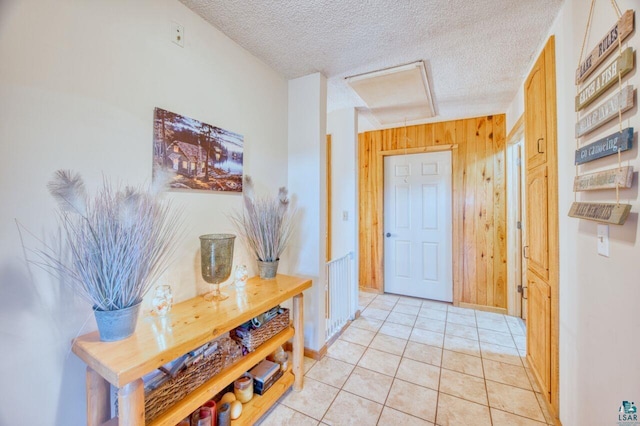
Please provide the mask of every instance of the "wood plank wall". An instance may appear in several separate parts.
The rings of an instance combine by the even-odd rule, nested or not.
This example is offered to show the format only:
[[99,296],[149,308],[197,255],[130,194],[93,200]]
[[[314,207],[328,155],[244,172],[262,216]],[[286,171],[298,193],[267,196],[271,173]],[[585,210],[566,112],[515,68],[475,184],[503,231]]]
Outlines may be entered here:
[[361,289],[379,292],[384,292],[383,257],[383,156],[401,153],[406,149],[412,153],[421,148],[428,150],[451,149],[453,170],[453,260],[454,304],[470,304],[502,309],[507,308],[505,151],[506,127],[504,115],[491,116],[359,133],[359,281]]

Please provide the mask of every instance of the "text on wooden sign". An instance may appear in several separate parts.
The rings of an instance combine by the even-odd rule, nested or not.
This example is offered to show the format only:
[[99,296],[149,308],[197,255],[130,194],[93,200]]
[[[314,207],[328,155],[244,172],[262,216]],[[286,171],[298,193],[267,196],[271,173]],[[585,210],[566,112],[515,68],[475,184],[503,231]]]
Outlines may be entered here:
[[575,98],[575,110],[578,111],[587,106],[595,100],[614,84],[618,82],[618,78],[624,76],[634,68],[634,60],[633,49],[630,47],[623,51],[621,55],[592,80]]
[[594,110],[578,121],[575,129],[576,137],[582,136],[600,127],[615,117],[618,117],[619,111],[623,113],[634,106],[634,91],[633,86],[625,86],[622,91],[617,93],[608,99]]
[[627,218],[631,208],[631,204],[595,203],[573,202],[568,215],[571,217],[619,225],[623,225]]
[[574,192],[583,191],[604,189],[629,188],[632,186],[633,172],[633,166],[625,166],[617,168],[578,176],[575,177],[574,182]]
[[597,46],[593,49],[583,62],[580,63],[576,72],[576,78],[575,83],[578,84],[586,79],[608,55],[618,47],[618,37],[622,41],[633,32],[634,24],[634,10],[627,10],[617,22],[599,42]]
[[588,162],[610,155],[617,153],[619,149],[622,152],[631,149],[633,141],[633,128],[625,128],[622,132],[615,133],[578,149],[575,152],[575,164],[582,164]]

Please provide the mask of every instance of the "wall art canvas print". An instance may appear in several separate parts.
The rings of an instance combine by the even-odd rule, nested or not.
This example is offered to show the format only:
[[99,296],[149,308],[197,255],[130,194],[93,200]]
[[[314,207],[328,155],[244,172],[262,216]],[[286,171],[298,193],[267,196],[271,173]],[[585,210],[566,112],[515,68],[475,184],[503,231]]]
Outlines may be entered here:
[[219,191],[242,192],[243,160],[243,136],[227,130],[159,108],[155,108],[154,117],[154,135],[153,142],[154,148],[153,171],[154,179],[159,175],[159,171],[163,170],[172,176],[170,183],[170,188]]

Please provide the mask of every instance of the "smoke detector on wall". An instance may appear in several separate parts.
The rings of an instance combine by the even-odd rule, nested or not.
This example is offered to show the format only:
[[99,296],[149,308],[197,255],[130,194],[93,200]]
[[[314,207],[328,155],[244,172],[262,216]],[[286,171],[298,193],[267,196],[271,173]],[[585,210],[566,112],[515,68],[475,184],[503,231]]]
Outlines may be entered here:
[[436,115],[427,77],[424,61],[418,61],[413,63],[353,76],[346,78],[347,83],[360,97],[366,104],[370,112],[380,124],[384,125],[401,123],[430,118]]

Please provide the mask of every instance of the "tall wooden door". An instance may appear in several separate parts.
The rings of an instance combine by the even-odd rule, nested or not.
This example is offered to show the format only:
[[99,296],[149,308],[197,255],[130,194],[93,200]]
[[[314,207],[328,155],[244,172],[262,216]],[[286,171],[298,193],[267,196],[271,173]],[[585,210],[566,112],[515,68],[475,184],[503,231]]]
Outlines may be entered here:
[[545,164],[547,160],[546,149],[547,140],[546,105],[545,98],[546,100],[546,63],[545,56],[543,53],[536,62],[525,84],[525,118],[526,160],[528,168],[533,168],[540,165]]
[[529,347],[528,354],[530,360],[535,367],[535,371],[539,381],[544,389],[550,389],[551,375],[551,314],[551,288],[545,281],[537,277],[536,274],[529,274],[527,279],[528,285],[528,299],[529,309],[536,313],[527,319],[527,326],[530,338],[528,342]]
[[557,415],[558,403],[558,216],[558,199],[555,80],[555,50],[553,36],[536,62],[525,83],[525,122],[526,240],[523,254],[526,259],[527,307],[527,359],[544,395]]
[[452,166],[451,151],[442,152],[388,156],[384,160],[384,223],[385,233],[384,256],[385,292],[451,302],[453,298],[452,263],[452,182],[451,178]]
[[527,185],[526,189],[527,207],[527,224],[526,228],[527,232],[527,243],[524,254],[527,260],[527,268],[532,271],[545,280],[548,279],[549,273],[548,267],[549,263],[549,248],[548,244],[549,240],[548,211],[548,183],[547,168],[545,164],[531,169],[527,169]]

